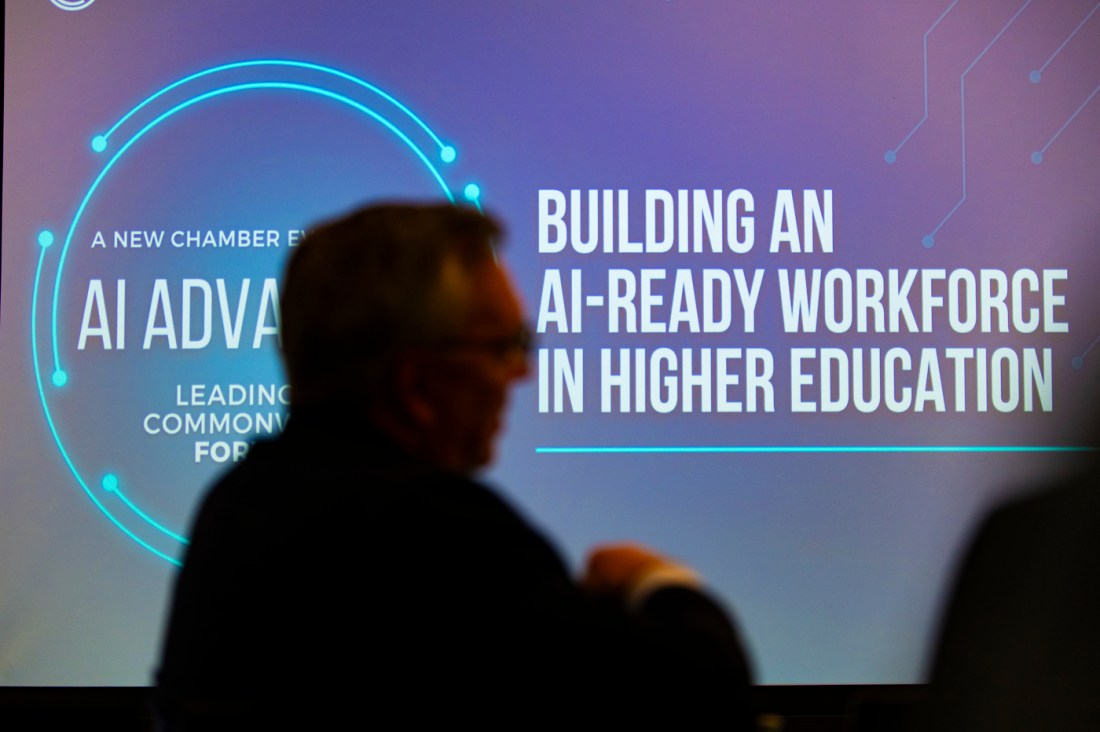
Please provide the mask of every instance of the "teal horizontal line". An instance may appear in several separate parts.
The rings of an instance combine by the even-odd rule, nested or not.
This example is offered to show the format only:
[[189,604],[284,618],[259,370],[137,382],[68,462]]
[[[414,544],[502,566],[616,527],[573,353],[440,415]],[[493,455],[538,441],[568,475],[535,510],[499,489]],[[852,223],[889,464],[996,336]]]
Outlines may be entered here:
[[963,445],[850,445],[827,446],[819,445],[798,446],[793,445],[773,445],[769,446],[578,446],[536,447],[534,452],[542,454],[666,454],[705,453],[1030,453],[1041,452],[1045,453],[1090,452],[1098,448],[1087,446],[1042,446],[1008,445],[975,446]]

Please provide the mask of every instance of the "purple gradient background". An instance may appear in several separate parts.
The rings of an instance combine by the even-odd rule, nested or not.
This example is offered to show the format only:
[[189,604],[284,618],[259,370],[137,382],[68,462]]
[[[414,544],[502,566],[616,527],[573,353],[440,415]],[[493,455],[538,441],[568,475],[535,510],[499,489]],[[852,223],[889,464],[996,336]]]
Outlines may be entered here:
[[[1032,85],[1028,80],[1094,7],[1092,0],[1034,0],[966,76],[967,198],[926,250],[920,243],[962,196],[960,76],[1025,2],[963,0],[929,36],[929,117],[889,166],[883,160],[923,116],[921,39],[950,2],[468,2],[189,2],[170,5],[102,0],[83,12],[66,13],[41,0],[6,6],[2,291],[0,299],[0,683],[7,685],[142,685],[150,680],[171,566],[126,539],[81,493],[53,444],[35,392],[30,349],[30,296],[41,228],[62,232],[105,159],[89,151],[88,140],[145,96],[184,75],[218,64],[254,58],[294,58],[337,67],[377,84],[407,104],[460,151],[445,175],[454,188],[476,180],[486,205],[510,225],[508,259],[530,307],[538,307],[544,268],[584,267],[587,285],[603,288],[610,266],[767,268],[756,334],[697,337],[608,335],[599,311],[587,311],[583,335],[544,335],[546,347],[581,347],[596,365],[599,346],[765,347],[776,352],[777,413],[769,415],[601,415],[594,377],[583,415],[539,415],[533,381],[516,392],[492,481],[554,536],[574,564],[595,541],[630,537],[654,544],[696,565],[737,614],[766,683],[901,683],[918,681],[950,563],[979,511],[1006,492],[1069,468],[1072,460],[1031,455],[653,455],[628,457],[536,455],[539,445],[1072,444],[1097,382],[1095,353],[1077,370],[1069,365],[1100,333],[1093,282],[1097,266],[1100,102],[1094,97],[1034,166],[1029,159],[1100,84],[1100,12],[1088,21]],[[50,404],[75,462],[92,477],[113,469],[142,509],[180,531],[213,470],[190,463],[188,442],[148,437],[140,430],[141,415],[170,408],[176,383],[279,382],[273,350],[142,351],[139,347],[153,278],[183,279],[225,277],[234,296],[241,278],[276,276],[284,252],[117,252],[86,247],[96,228],[299,228],[369,197],[439,195],[423,168],[380,127],[332,102],[299,94],[257,91],[212,100],[169,119],[124,156],[93,199],[66,262],[60,326],[71,382]],[[778,327],[774,268],[1066,268],[1066,335],[783,335]],[[790,346],[1052,346],[1056,410],[1051,414],[788,414],[783,369]],[[645,188],[748,188],[756,197],[757,246],[750,255],[634,257],[536,253],[538,189],[624,188],[638,201]],[[836,250],[830,255],[768,255],[766,247],[775,189],[832,188]],[[87,280],[125,277],[129,288],[127,351],[74,350]]]

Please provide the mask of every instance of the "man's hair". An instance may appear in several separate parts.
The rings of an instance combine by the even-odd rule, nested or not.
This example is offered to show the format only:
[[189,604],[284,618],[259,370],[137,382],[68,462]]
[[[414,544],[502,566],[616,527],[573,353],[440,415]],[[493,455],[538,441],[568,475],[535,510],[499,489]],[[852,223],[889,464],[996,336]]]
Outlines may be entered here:
[[417,204],[397,203],[368,206],[311,230],[294,251],[287,266],[281,300],[281,331],[283,355],[291,388],[292,405],[300,406],[349,399],[371,406],[390,388],[395,356],[410,346],[429,345],[456,332],[463,304],[446,278],[455,263],[465,270],[491,259],[503,231],[494,219],[473,209],[447,204]]

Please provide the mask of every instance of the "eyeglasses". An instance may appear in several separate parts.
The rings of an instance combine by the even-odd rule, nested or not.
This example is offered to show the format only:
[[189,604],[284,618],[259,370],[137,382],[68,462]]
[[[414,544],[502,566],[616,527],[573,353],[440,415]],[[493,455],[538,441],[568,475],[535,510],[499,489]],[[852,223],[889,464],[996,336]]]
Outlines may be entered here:
[[438,342],[438,349],[454,351],[474,351],[486,353],[500,361],[516,358],[528,358],[536,346],[536,340],[535,335],[529,326],[524,323],[513,334],[493,336],[458,336],[444,339]]

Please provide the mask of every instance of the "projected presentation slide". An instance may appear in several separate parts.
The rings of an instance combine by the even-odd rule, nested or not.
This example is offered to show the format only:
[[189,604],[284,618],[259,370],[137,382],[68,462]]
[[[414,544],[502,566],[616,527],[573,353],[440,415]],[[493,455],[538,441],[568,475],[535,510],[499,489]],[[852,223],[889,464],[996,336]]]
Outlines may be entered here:
[[[920,682],[945,586],[975,520],[994,502],[1067,473],[1090,454],[1084,431],[1100,374],[1100,206],[1100,14],[1096,0],[835,0],[471,0],[467,2],[23,0],[5,4],[2,287],[0,305],[0,685],[148,685],[156,661],[167,594],[187,545],[190,519],[209,484],[287,423],[289,392],[278,358],[280,282],[285,261],[311,226],[371,200],[446,200],[494,213],[509,230],[502,257],[516,277],[538,339],[530,378],[513,393],[495,464],[483,477],[552,538],[575,567],[596,541],[638,539],[692,564],[736,615],[762,682],[776,685]],[[380,558],[363,556],[364,584]],[[302,504],[325,499],[302,486]]]

